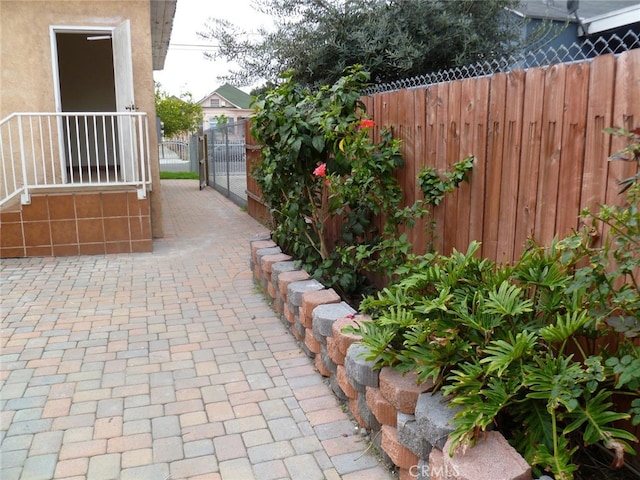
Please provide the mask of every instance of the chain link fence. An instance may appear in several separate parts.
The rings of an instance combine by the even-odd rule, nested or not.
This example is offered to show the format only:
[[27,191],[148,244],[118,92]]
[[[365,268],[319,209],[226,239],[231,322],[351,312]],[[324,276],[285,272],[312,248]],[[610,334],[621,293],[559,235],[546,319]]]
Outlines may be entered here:
[[246,162],[245,120],[218,126],[204,131],[207,137],[208,177],[208,184],[225,195],[237,204],[243,206],[247,205]]
[[603,54],[619,54],[632,49],[640,47],[640,35],[630,29],[625,35],[612,34],[608,37],[599,37],[595,39],[587,39],[582,42],[575,42],[569,46],[553,47],[536,51],[527,51],[501,58],[482,61],[472,64],[386,83],[373,85],[365,90],[363,94],[368,95],[410,88],[422,87],[438,83],[490,75],[497,73],[563,63],[569,63],[588,60]]

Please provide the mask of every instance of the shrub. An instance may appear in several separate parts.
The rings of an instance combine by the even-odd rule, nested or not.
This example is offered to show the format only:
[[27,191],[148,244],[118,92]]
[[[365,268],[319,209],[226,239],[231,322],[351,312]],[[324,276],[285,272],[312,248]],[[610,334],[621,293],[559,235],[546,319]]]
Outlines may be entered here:
[[[388,281],[392,272],[409,258],[411,247],[405,235],[399,233],[403,225],[411,226],[416,218],[426,214],[428,203],[419,201],[409,206],[403,206],[403,195],[395,175],[396,170],[403,165],[399,140],[394,139],[390,129],[382,127],[379,131],[380,142],[374,142],[372,132],[374,121],[366,116],[365,106],[359,98],[370,76],[359,67],[354,67],[335,84],[312,92],[297,85],[287,75],[282,84],[256,101],[252,134],[262,145],[262,159],[253,172],[273,217],[272,236],[282,249],[300,261],[305,269],[326,285],[334,288],[353,303],[359,295],[370,287],[370,277],[377,275]],[[426,186],[427,190],[442,186],[449,191],[464,179],[464,173],[471,169],[473,157],[465,161],[454,179],[437,180],[437,172],[430,175],[434,186]],[[338,237],[334,242],[327,233],[330,226],[339,229]]]
[[[637,176],[621,181],[627,202],[620,206],[602,206],[597,213],[583,212],[596,228],[604,224],[609,232],[600,246],[594,245],[589,228],[546,246],[530,244],[515,265],[500,265],[475,256],[479,245],[473,242],[466,253],[454,251],[450,256],[426,255],[399,269],[404,278],[361,303],[361,310],[373,318],[355,328],[370,351],[369,360],[378,359],[378,366],[389,365],[403,371],[417,371],[420,380],[431,378],[455,406],[461,407],[454,420],[453,449],[476,440],[487,428],[501,428],[537,473],[550,470],[558,480],[571,480],[578,467],[573,460],[579,448],[599,443],[613,452],[615,466],[624,465],[624,453],[635,454],[629,442],[638,441],[631,433],[616,426],[618,421],[632,419],[632,424],[640,424],[640,346],[633,344],[640,331],[640,293],[637,279],[640,272],[640,187]],[[613,158],[639,160],[638,133],[615,132],[629,137],[631,145]],[[630,396],[630,410],[618,411],[611,398],[615,395]],[[616,346],[606,344],[600,339],[619,337]]]

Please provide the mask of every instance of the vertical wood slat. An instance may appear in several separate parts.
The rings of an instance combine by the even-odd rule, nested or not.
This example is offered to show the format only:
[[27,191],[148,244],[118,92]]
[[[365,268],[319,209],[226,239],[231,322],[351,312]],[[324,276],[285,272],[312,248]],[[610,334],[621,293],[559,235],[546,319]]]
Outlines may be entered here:
[[[612,126],[619,128],[624,128],[629,131],[640,126],[640,50],[635,49],[621,54],[616,63],[615,81],[613,91],[613,111]],[[617,182],[634,175],[639,171],[637,162],[614,161],[609,163],[609,182],[606,197],[606,204],[619,204],[623,200],[619,194],[620,188]],[[611,140],[611,154],[619,151],[625,147],[627,139],[615,136]]]
[[[417,177],[422,168],[425,163],[426,151],[426,89],[413,89],[414,111],[414,138],[415,142],[414,151],[414,158],[412,162],[408,162],[407,169],[413,177],[413,182],[415,186],[416,198],[423,199],[423,194],[417,183]],[[411,229],[409,238],[413,246],[414,253],[418,254],[422,254],[426,252],[427,242],[425,231],[427,218],[416,219],[415,227]],[[414,168],[409,168],[411,164]]]
[[[476,122],[475,115],[476,113],[474,81],[472,79],[462,80],[460,98],[459,137],[460,139],[458,153],[460,160],[468,156],[475,148],[475,136]],[[471,196],[472,184],[464,182],[459,187],[457,193],[457,212],[455,236],[455,242],[454,247],[460,251],[465,251],[470,239],[471,205]]]
[[[400,91],[400,98],[398,115],[399,127],[400,125],[399,137],[402,141],[401,148],[404,159],[415,159],[416,133],[414,90],[406,89]],[[408,167],[399,170],[398,179],[402,190],[403,198],[403,207],[413,203],[417,196],[414,168]],[[414,229],[408,229],[403,226],[402,233],[406,233],[410,238]]]
[[[584,162],[583,186],[581,201],[581,209],[588,208],[593,209],[604,200],[606,193],[606,187],[608,171],[606,159],[609,154],[610,136],[603,133],[603,129],[611,125],[612,113],[612,92],[614,87],[615,59],[612,55],[605,55],[595,58],[591,65],[588,95],[589,100],[587,112],[586,137],[586,144]],[[602,235],[602,229],[597,234]]]
[[468,88],[472,88],[475,94],[474,101],[469,114],[473,113],[473,135],[472,144],[467,151],[461,149],[461,154],[465,157],[472,154],[476,156],[473,169],[468,176],[471,188],[469,230],[469,241],[482,241],[484,230],[484,219],[483,215],[486,195],[487,161],[488,162],[486,143],[488,136],[488,118],[490,83],[489,77],[476,79],[473,83],[468,83]]
[[[442,146],[445,150],[444,159],[445,161],[444,170],[450,171],[453,164],[459,161],[460,143],[461,101],[462,81],[458,81],[449,83],[448,100],[446,105],[447,113],[447,144]],[[445,197],[444,202],[445,212],[443,241],[444,239],[444,246],[442,250],[443,254],[449,254],[456,245],[457,229],[468,231],[468,220],[465,224],[464,218],[459,218],[460,212],[458,209],[458,199],[461,191],[457,189]]]
[[487,140],[487,166],[486,189],[487,193],[484,214],[483,244],[482,255],[492,259],[497,259],[498,245],[500,199],[502,186],[501,177],[503,157],[506,92],[507,76],[503,73],[498,73],[491,78],[488,124],[489,128]]
[[508,258],[512,261],[521,255],[527,241],[534,233],[538,180],[540,168],[541,136],[541,128],[542,124],[545,74],[544,69],[531,69],[526,72],[524,95],[528,101],[523,102],[522,117],[522,145],[518,162],[518,180],[516,194],[515,228],[513,238],[513,250]]
[[564,106],[566,83],[566,67],[563,63],[548,68],[545,73],[545,92],[543,109],[541,140],[540,164],[537,193],[536,213],[534,233],[535,240],[542,244],[549,244],[554,237],[557,220],[556,216],[559,212],[558,201],[560,170],[560,158],[562,145]]
[[519,171],[519,165],[522,137],[522,118],[525,88],[525,71],[512,71],[507,74],[507,83],[505,117],[504,123],[505,127],[501,181],[506,188],[501,188],[499,218],[499,226],[497,252],[497,260],[510,262],[513,258],[515,248],[514,241]]
[[579,225],[578,215],[580,211],[581,191],[583,183],[587,108],[588,104],[587,99],[590,71],[590,63],[582,62],[567,66],[565,76],[565,93],[563,103],[564,112],[562,131],[557,200],[556,204],[557,212],[554,234],[561,238],[578,229]]
[[[435,119],[435,132],[436,136],[433,140],[435,143],[435,167],[440,172],[446,171],[447,165],[447,146],[449,142],[449,126],[448,109],[449,89],[450,83],[438,84],[435,108],[436,112]],[[437,227],[435,234],[434,245],[435,250],[441,253],[445,253],[444,232],[444,227],[446,219],[446,201],[443,201],[435,210],[435,219]]]
[[[424,167],[436,168],[437,164],[438,136],[437,114],[438,92],[439,85],[433,85],[425,88],[425,106],[426,110],[425,133],[425,146]],[[434,207],[429,207],[431,208],[427,222],[429,222],[426,244],[436,250],[441,251],[441,246],[437,244],[430,226],[432,222],[437,222],[437,209]]]

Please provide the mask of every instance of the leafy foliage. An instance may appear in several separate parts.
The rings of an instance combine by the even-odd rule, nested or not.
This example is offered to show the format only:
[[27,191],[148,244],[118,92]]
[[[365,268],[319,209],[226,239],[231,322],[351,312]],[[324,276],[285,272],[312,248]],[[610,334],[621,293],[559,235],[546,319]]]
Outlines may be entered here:
[[162,90],[159,84],[156,84],[155,95],[155,101],[156,113],[162,122],[164,130],[164,137],[171,138],[182,133],[190,133],[195,131],[202,121],[203,115],[202,107],[196,102],[194,102],[190,93],[182,93],[179,98],[168,94]]
[[[411,254],[407,236],[399,233],[403,225],[412,225],[416,218],[425,214],[422,201],[403,207],[403,195],[395,175],[396,170],[403,165],[399,141],[394,139],[390,129],[383,127],[379,130],[379,142],[373,142],[371,131],[375,124],[368,117],[359,95],[369,79],[369,74],[357,66],[350,70],[334,84],[313,92],[294,82],[291,73],[281,85],[256,100],[252,134],[263,146],[262,159],[253,172],[273,216],[272,237],[282,248],[300,261],[306,270],[347,297],[359,294],[369,286],[367,275],[375,274],[388,279]],[[327,231],[340,218],[338,239],[330,243]]]
[[[640,187],[635,179],[624,181],[627,202],[618,206],[601,206],[598,213],[583,212],[593,220],[593,228],[605,223],[609,233],[600,246],[595,246],[587,229],[544,247],[531,243],[514,265],[501,265],[476,258],[479,245],[472,243],[465,254],[455,251],[449,256],[428,255],[400,268],[404,277],[376,295],[363,299],[361,310],[373,318],[350,330],[360,333],[370,352],[369,359],[405,371],[416,371],[420,380],[432,379],[458,410],[454,419],[453,448],[462,443],[472,443],[488,428],[510,425],[505,433],[538,474],[550,470],[556,479],[572,480],[578,467],[572,460],[579,448],[599,443],[613,452],[615,465],[622,466],[625,454],[636,454],[629,443],[638,441],[631,433],[619,427],[617,422],[631,418],[633,425],[640,424],[640,346],[633,344],[639,332],[640,300],[637,277],[640,272],[640,214],[638,210]],[[617,395],[632,396],[629,410],[617,411],[613,398]],[[606,344],[596,349],[596,340],[611,335],[618,338],[617,347]],[[637,151],[633,144],[621,154]],[[637,134],[628,137],[637,144]]]
[[287,71],[294,71],[293,79],[301,84],[315,86],[336,83],[346,69],[358,64],[370,72],[375,81],[388,81],[427,73],[484,59],[499,57],[519,47],[519,33],[526,20],[507,14],[506,9],[518,5],[518,0],[460,0],[454,1],[356,0],[257,0],[255,9],[271,16],[274,28],[262,28],[256,32],[247,32],[224,20],[210,18],[201,36],[219,46],[210,55],[212,59],[222,58],[239,63],[240,68],[224,79],[235,84],[249,85],[259,80],[277,83],[280,75]]

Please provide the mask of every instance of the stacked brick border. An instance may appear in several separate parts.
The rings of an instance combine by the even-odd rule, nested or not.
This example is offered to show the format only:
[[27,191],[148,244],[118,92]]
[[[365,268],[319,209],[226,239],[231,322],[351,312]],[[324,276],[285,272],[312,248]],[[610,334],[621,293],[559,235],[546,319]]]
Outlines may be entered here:
[[346,406],[358,425],[369,432],[370,438],[389,467],[397,469],[399,479],[440,480],[532,480],[531,468],[498,432],[490,432],[473,447],[458,451],[452,456],[448,455],[450,444],[448,436],[452,430],[448,423],[455,411],[447,407],[446,402],[439,393],[431,394],[432,383],[418,384],[416,374],[403,374],[388,367],[374,371],[374,362],[365,360],[368,349],[359,342],[360,336],[342,332],[345,327],[367,319],[342,300],[336,292],[310,277],[308,273],[298,268],[293,258],[283,253],[273,241],[263,237],[251,241],[251,266],[256,284],[272,299],[274,308],[307,355],[314,360],[318,372],[326,378],[334,393]]

